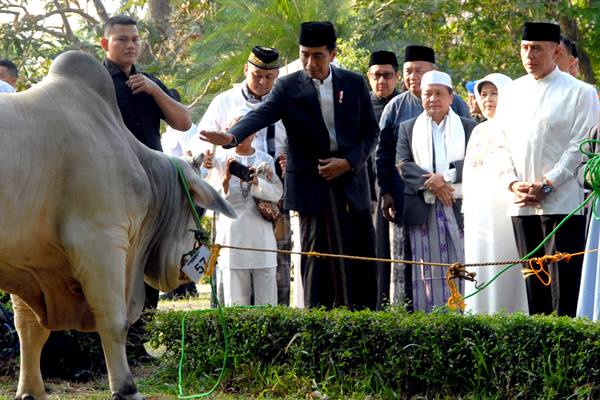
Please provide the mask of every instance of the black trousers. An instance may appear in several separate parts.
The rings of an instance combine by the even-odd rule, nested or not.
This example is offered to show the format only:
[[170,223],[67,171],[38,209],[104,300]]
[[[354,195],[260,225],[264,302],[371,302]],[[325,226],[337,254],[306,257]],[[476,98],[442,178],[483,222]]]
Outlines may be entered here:
[[[530,314],[549,314],[555,311],[559,314],[574,317],[576,313],[582,267],[583,256],[571,257],[570,262],[563,261],[556,263],[552,263],[547,266],[552,281],[550,286],[545,286],[534,275],[526,279],[526,287]],[[526,255],[538,246],[549,233],[564,219],[565,215],[538,215],[534,216],[513,216],[512,221],[517,247],[521,257]],[[571,217],[540,250],[531,256],[536,257],[557,252],[576,253],[585,249],[585,218],[582,214]],[[523,268],[529,268],[529,264],[524,264]]]
[[[328,309],[335,307],[347,307],[352,310],[368,308],[375,310],[377,299],[376,263],[343,259],[309,257],[301,256],[301,267],[305,306],[311,307],[324,307]],[[303,252],[310,251],[371,257],[375,257],[374,232],[370,210],[355,210],[346,200],[342,188],[331,186],[329,193],[329,206],[317,214],[300,213],[301,247]]]

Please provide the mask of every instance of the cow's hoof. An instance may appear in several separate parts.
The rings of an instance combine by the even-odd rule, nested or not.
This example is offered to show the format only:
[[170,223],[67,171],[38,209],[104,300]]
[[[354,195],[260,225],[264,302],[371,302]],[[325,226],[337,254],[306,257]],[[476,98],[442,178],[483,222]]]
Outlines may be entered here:
[[35,396],[28,394],[23,394],[25,395],[18,396],[14,399],[19,400],[36,400]]
[[136,393],[126,394],[127,395],[117,393],[113,393],[112,396],[112,400],[147,400],[138,392],[134,392]]

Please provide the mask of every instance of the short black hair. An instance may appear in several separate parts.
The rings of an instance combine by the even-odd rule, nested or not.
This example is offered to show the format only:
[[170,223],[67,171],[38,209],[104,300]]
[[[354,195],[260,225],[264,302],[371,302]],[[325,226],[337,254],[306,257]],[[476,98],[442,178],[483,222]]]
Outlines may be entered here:
[[561,34],[560,37],[560,41],[565,47],[569,53],[569,54],[573,55],[573,49],[575,45],[575,42],[567,36]]
[[105,37],[107,36],[111,28],[112,28],[116,25],[132,25],[137,26],[137,22],[132,18],[126,15],[117,15],[110,18],[104,23],[103,33]]
[[17,67],[14,63],[7,59],[0,59],[0,67],[5,67],[9,73],[9,74],[15,78],[18,78],[18,71]]
[[336,49],[337,45],[336,47],[336,43],[335,41],[331,43],[326,46],[328,51],[331,53],[332,51]]

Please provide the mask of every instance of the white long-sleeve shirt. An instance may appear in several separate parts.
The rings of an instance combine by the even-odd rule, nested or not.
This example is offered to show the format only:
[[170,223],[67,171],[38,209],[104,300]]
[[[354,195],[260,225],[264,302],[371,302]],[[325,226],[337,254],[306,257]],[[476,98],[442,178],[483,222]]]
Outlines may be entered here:
[[552,183],[554,190],[537,206],[519,207],[513,204],[509,208],[509,215],[537,215],[568,214],[583,201],[583,190],[576,180],[576,170],[582,161],[582,155],[578,152],[579,145],[586,137],[591,128],[600,121],[600,106],[596,89],[555,68],[553,72],[541,79],[537,80],[528,74],[507,85],[499,101],[495,117],[493,121],[499,134],[500,146],[498,157],[499,166],[502,173],[499,183],[508,190],[510,183],[516,181],[540,182],[545,178]]
[[[259,100],[251,96],[246,87],[246,82],[232,88],[217,95],[211,102],[205,113],[198,124],[197,132],[202,130],[223,132],[227,129],[233,119],[250,111],[259,107],[268,96],[268,94]],[[274,147],[275,153],[274,158],[285,152],[287,145],[287,138],[285,128],[280,120],[274,124],[275,128]],[[264,128],[257,132],[257,133],[252,145],[256,150],[268,153],[267,138],[267,132],[268,128]],[[208,149],[212,149],[212,145],[206,142],[203,142],[196,136],[190,145],[190,149],[193,155],[203,152]]]

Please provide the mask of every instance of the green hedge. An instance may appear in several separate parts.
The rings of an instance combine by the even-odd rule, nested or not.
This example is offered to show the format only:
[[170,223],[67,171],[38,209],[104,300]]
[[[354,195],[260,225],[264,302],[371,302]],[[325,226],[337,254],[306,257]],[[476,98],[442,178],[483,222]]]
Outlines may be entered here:
[[[456,397],[479,398],[600,398],[600,327],[595,323],[563,317],[547,316],[530,317],[518,314],[490,316],[464,316],[440,312],[432,314],[408,314],[402,311],[362,312],[307,310],[268,307],[251,309],[225,309],[225,320],[229,337],[229,358],[220,390],[254,396],[304,397],[308,391],[333,398],[347,397],[360,398],[408,398],[418,395],[429,398]],[[199,312],[187,312],[184,384],[189,393],[202,391],[213,385],[221,368],[224,346],[224,341],[218,313],[214,310]],[[161,379],[177,382],[176,370],[180,356],[182,312],[162,312],[157,314],[152,327],[154,345],[166,348],[163,358],[164,374]]]

